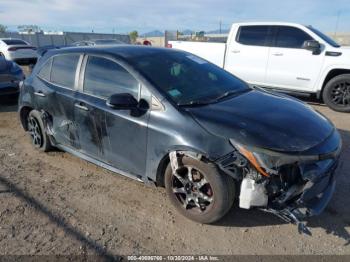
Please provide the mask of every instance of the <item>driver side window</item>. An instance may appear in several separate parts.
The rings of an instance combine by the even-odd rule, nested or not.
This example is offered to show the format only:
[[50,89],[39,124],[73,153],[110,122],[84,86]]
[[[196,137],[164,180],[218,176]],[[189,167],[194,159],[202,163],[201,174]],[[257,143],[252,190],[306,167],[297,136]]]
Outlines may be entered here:
[[89,56],[87,62],[85,71],[83,91],[88,94],[94,95],[106,99],[114,94],[121,93],[129,93],[133,95],[138,100],[139,88],[139,83],[133,76],[117,63],[109,59],[101,57],[93,56]]
[[280,26],[277,33],[275,43],[275,47],[288,48],[302,48],[304,42],[308,40],[313,40],[313,38],[309,35],[303,31],[298,28],[296,28],[288,26]]

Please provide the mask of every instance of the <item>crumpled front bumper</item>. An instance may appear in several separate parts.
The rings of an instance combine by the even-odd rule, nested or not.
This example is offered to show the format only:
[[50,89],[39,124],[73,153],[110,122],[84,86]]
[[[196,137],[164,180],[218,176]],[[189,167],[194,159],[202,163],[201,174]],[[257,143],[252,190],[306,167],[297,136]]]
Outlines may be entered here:
[[[248,204],[242,206],[243,208],[258,207],[263,210],[274,214],[287,221],[302,225],[301,221],[308,217],[318,215],[322,213],[332,198],[336,185],[336,175],[340,172],[335,172],[338,164],[342,148],[342,141],[339,133],[335,128],[330,136],[318,145],[303,152],[291,153],[289,158],[286,157],[286,153],[268,152],[274,157],[266,158],[267,164],[261,165],[260,169],[268,170],[268,174],[261,173],[257,165],[259,165],[258,161],[253,153],[249,155],[236,150],[216,161],[219,168],[225,173],[229,175],[238,181],[243,181],[244,179],[253,180],[258,184],[265,186],[265,193],[268,197],[267,205],[263,205],[258,201],[260,192],[255,191],[254,187],[241,187],[240,199],[245,199]],[[281,160],[287,159],[285,162],[276,160],[280,154]],[[278,169],[272,164],[277,164]]]
[[336,170],[338,165],[338,159],[336,159],[328,169],[324,173],[320,174],[313,179],[306,182],[300,195],[296,197],[284,208],[280,210],[273,209],[269,208],[265,210],[272,213],[288,222],[294,223],[298,225],[299,232],[304,233],[310,234],[310,232],[307,228],[302,222],[308,217],[320,215],[328,205],[334,193],[336,186],[337,174]]
[[332,197],[335,190],[336,182],[336,175],[335,171],[337,166],[337,160],[328,172],[321,176],[315,180],[308,181],[305,186],[303,193],[297,201],[297,205],[298,205],[297,209],[299,214],[302,214],[301,218],[318,215],[322,213],[330,201]]

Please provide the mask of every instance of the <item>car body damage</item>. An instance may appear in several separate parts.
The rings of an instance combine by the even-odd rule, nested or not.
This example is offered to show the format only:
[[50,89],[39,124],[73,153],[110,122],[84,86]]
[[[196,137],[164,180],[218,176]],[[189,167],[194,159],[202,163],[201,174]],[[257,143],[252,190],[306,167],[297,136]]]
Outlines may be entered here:
[[238,149],[216,162],[221,170],[241,181],[240,196],[240,207],[247,209],[254,207],[259,207],[266,211],[274,214],[286,221],[298,224],[299,230],[308,234],[308,230],[300,221],[310,216],[318,215],[322,212],[329,202],[335,189],[336,178],[335,174],[341,149],[341,141],[338,132],[334,130],[329,138],[315,148],[303,153],[292,153],[288,154],[262,149],[252,148],[248,146],[244,146],[232,140],[232,144]]
[[[334,174],[341,149],[341,140],[338,132],[326,118],[307,105],[293,98],[250,87],[242,81],[221,69],[201,59],[180,51],[164,49],[130,46],[97,48],[70,48],[48,51],[39,61],[30,77],[25,80],[21,89],[19,111],[23,127],[28,130],[28,121],[33,122],[38,115],[29,112],[40,112],[39,124],[43,123],[42,140],[48,139],[52,145],[115,172],[151,185],[164,185],[172,202],[185,216],[202,223],[211,223],[222,217],[232,207],[236,189],[239,193],[239,206],[247,209],[256,207],[275,214],[287,221],[299,224],[301,231],[306,232],[306,227],[300,222],[306,217],[319,214],[329,202],[335,187],[336,178]],[[75,61],[77,67],[67,70],[66,77],[71,79],[71,86],[61,86],[51,77],[55,69],[56,58]],[[115,74],[119,74],[117,78],[111,79]]]

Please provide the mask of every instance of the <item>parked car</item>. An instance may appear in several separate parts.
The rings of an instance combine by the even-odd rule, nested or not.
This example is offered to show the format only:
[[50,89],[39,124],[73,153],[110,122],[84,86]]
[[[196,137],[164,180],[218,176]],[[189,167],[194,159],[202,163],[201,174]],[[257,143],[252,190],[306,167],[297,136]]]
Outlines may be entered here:
[[39,61],[31,75],[24,82],[19,97],[19,115],[24,129],[30,136],[34,147],[42,151],[49,151],[53,146],[122,175],[153,185],[165,186],[169,199],[182,214],[191,219],[203,223],[211,223],[223,217],[231,207],[238,192],[240,197],[240,207],[248,209],[255,206],[274,213],[286,220],[298,223],[305,217],[319,214],[328,203],[335,189],[335,171],[341,148],[341,139],[337,130],[327,119],[308,105],[294,98],[252,87],[228,72],[190,53],[168,49],[129,45],[99,48],[68,48],[48,51]]
[[39,60],[48,50],[55,49],[59,49],[68,47],[72,47],[73,46],[57,45],[45,45],[47,46],[42,46],[37,48],[37,56]]
[[13,61],[19,64],[35,64],[37,59],[36,47],[35,47],[24,41],[20,39],[6,38],[0,38],[0,56],[2,56],[9,60]]
[[5,96],[14,96],[18,95],[19,91],[19,85],[20,81],[24,80],[24,74],[21,68],[15,63],[11,61],[6,60],[4,57],[0,57],[0,97]]
[[229,34],[227,43],[212,43],[177,41],[170,41],[168,46],[190,52],[206,59],[234,74],[251,84],[292,94],[303,95],[314,95],[318,98],[322,98],[327,105],[334,110],[344,112],[350,112],[350,62],[348,58],[350,51],[349,47],[342,47],[329,37],[313,27],[290,23],[277,23],[256,22],[252,23],[234,23]]
[[76,42],[71,45],[76,46],[88,46],[105,45],[112,45],[127,44],[119,40],[115,39],[96,39],[94,40],[87,40]]

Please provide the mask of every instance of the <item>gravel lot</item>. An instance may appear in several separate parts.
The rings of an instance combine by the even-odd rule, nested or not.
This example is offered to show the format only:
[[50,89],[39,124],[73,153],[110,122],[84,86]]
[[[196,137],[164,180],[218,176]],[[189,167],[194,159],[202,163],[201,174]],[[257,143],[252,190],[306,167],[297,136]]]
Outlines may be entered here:
[[326,211],[320,216],[309,219],[307,224],[312,232],[312,236],[300,235],[295,225],[287,224],[272,215],[256,210],[244,211],[235,206],[224,219],[215,225],[201,225],[188,220],[177,213],[167,200],[165,192],[162,188],[155,189],[115,174],[63,152],[40,153],[34,150],[18,121],[15,103],[0,102],[0,254],[56,254],[73,255],[84,254],[96,254],[103,257],[111,255],[146,254],[306,254],[350,254],[350,160],[350,114],[342,114],[331,111],[327,107],[310,102],[316,109],[329,117],[341,132],[344,144],[340,168],[336,171],[340,173],[336,193]]

